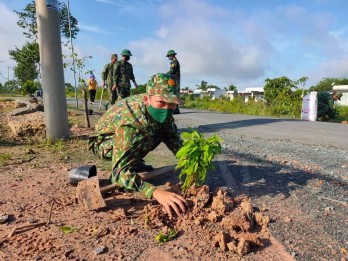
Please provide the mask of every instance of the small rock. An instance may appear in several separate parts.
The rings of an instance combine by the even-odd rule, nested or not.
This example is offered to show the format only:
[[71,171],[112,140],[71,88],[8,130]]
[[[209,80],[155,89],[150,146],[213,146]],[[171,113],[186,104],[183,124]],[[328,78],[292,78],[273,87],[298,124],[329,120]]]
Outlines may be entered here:
[[294,257],[298,256],[299,255],[295,252],[291,252],[291,256]]
[[42,257],[41,256],[38,256],[34,257],[34,259],[35,261],[42,260]]
[[0,224],[3,224],[7,222],[9,218],[9,215],[7,214],[0,214]]
[[323,210],[326,212],[330,212],[334,211],[334,207],[327,207]]
[[31,219],[30,217],[28,221],[31,225],[33,223],[37,223],[38,221],[38,220],[31,217]]
[[25,152],[27,154],[36,154],[34,150],[30,148],[28,149],[26,149]]
[[291,220],[293,219],[287,216],[285,217],[284,217],[283,221],[286,223],[288,223],[294,220]]
[[98,247],[94,250],[94,251],[96,255],[104,253],[107,249],[105,246],[100,246]]
[[64,256],[68,258],[74,251],[74,249],[69,249],[71,250],[67,250],[64,254]]

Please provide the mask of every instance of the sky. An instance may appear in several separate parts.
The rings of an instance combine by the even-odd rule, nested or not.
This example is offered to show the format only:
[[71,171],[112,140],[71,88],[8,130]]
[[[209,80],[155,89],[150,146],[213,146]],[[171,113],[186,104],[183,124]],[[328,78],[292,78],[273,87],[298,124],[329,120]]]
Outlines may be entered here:
[[[348,0],[342,0],[224,0],[70,0],[70,12],[78,20],[80,31],[73,44],[80,58],[93,56],[85,60],[86,70],[93,70],[97,80],[101,83],[100,74],[105,64],[109,62],[111,53],[120,54],[123,49],[129,49],[133,54],[131,60],[137,84],[144,84],[155,73],[168,71],[171,63],[165,55],[169,49],[175,50],[181,67],[181,87],[189,87],[194,90],[203,80],[213,85],[223,88],[233,84],[240,90],[254,86],[264,86],[265,79],[285,76],[294,81],[304,76],[310,78],[305,85],[305,89],[318,83],[322,79],[328,77],[348,77]],[[11,10],[22,10],[30,0],[0,0],[0,62],[0,82],[4,82],[9,75],[12,79],[12,67],[16,65],[9,57],[7,50],[22,46],[26,40],[16,23],[19,17]],[[73,73],[65,69],[65,81],[73,84]],[[63,51],[66,55],[69,51],[63,47]]]

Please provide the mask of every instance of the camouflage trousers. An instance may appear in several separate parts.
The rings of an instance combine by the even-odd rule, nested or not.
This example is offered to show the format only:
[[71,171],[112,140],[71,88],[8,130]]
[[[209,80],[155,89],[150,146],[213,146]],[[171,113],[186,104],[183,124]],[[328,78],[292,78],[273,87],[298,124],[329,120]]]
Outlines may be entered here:
[[112,90],[112,86],[107,85],[109,86],[107,86],[108,92],[108,99],[109,103],[113,105],[117,101],[118,97],[117,90]]
[[[94,155],[102,159],[111,161],[112,160],[114,144],[115,144],[114,135],[90,135],[88,143],[88,149],[92,151]],[[149,146],[144,146],[143,142],[138,144],[141,146],[134,146],[132,151],[134,154],[135,163],[141,162],[143,157],[147,156],[147,153],[153,150],[163,141],[158,137],[156,137],[150,141],[143,141],[152,147],[149,149],[145,149]]]
[[130,87],[119,86],[118,91],[121,98],[122,99],[126,98],[130,96]]

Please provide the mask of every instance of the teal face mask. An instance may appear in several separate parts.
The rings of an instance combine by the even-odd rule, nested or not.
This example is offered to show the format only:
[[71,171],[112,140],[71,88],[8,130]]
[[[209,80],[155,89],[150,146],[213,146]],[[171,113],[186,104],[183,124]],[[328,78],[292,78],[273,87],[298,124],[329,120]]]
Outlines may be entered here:
[[169,117],[173,115],[174,111],[174,110],[159,108],[155,108],[150,105],[146,107],[147,108],[149,112],[153,119],[160,123],[162,123],[166,121]]

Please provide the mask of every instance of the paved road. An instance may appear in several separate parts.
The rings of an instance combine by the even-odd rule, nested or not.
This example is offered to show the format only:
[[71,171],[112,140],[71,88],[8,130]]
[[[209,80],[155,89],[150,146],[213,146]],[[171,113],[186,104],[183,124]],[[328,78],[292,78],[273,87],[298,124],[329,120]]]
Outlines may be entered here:
[[174,117],[179,121],[191,123],[194,122],[196,126],[218,131],[231,131],[232,133],[245,135],[253,137],[258,137],[270,139],[284,139],[309,144],[327,146],[334,146],[343,149],[348,149],[348,124],[338,124],[323,122],[311,122],[298,120],[284,119],[256,116],[242,115],[236,114],[218,113],[187,109],[181,109],[181,114]]
[[[194,123],[196,127],[200,127],[215,131],[231,131],[236,134],[246,135],[252,137],[259,137],[269,139],[278,139],[291,140],[302,143],[307,144],[327,146],[332,146],[347,150],[348,148],[348,124],[338,124],[323,122],[314,122],[258,116],[253,116],[237,114],[219,113],[188,109],[181,109],[181,115],[175,115],[176,120],[190,124]],[[68,98],[67,103],[71,106],[75,106],[76,102],[74,98]],[[97,111],[99,106],[99,100],[89,107]],[[79,99],[79,108],[83,108],[83,101]],[[105,109],[102,105],[102,111]]]

